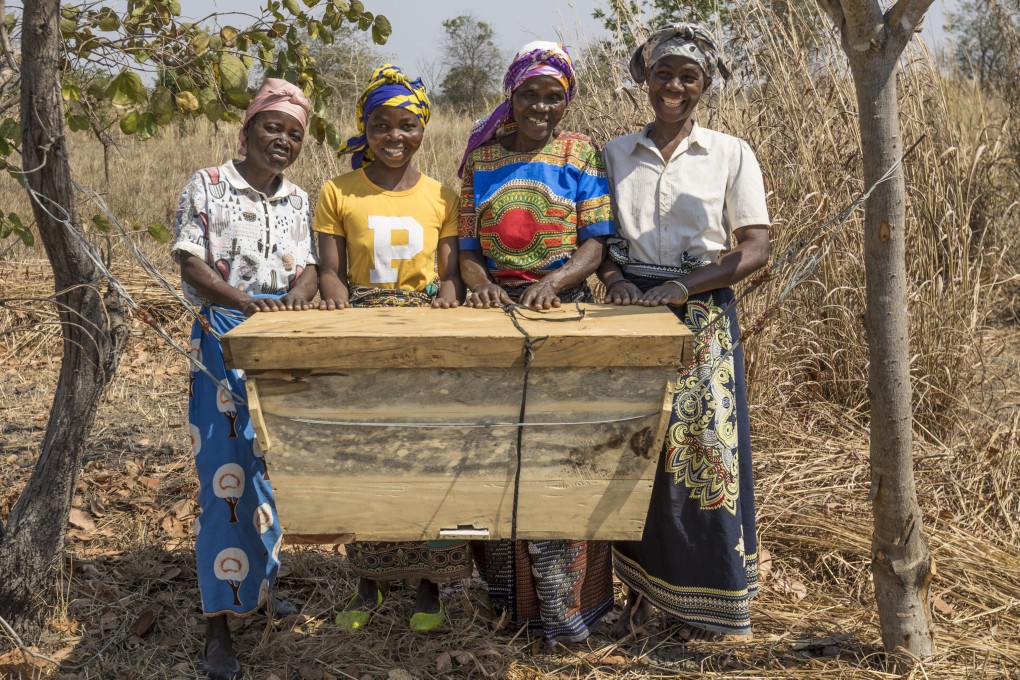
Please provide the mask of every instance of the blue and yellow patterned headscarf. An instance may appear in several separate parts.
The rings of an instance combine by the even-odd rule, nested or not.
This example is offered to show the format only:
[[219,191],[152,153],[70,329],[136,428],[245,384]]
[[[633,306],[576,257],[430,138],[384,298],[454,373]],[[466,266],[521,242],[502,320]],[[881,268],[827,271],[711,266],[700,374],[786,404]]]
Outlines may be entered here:
[[384,64],[375,71],[357,103],[356,111],[358,135],[349,138],[337,152],[341,155],[349,153],[353,154],[351,163],[354,170],[375,160],[368,146],[365,131],[365,126],[370,113],[380,106],[392,106],[406,109],[418,117],[424,127],[429,119],[431,106],[426,88],[420,78],[412,80],[397,67],[391,64]]

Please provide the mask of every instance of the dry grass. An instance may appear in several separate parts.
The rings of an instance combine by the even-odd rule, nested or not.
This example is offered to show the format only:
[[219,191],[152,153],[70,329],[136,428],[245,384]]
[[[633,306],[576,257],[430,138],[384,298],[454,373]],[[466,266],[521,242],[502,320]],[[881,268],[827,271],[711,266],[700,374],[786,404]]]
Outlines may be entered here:
[[[330,548],[289,547],[280,587],[305,609],[299,617],[273,622],[259,616],[235,622],[238,645],[252,678],[514,678],[885,678],[871,585],[866,379],[860,223],[854,220],[811,279],[748,344],[760,543],[763,591],[753,604],[754,637],[685,648],[666,627],[615,645],[603,635],[555,654],[534,655],[526,635],[494,628],[478,581],[447,590],[452,626],[426,639],[406,632],[412,593],[399,590],[362,635],[345,637],[329,621],[354,585],[344,560]],[[937,72],[921,49],[913,50],[900,81],[905,140],[928,136],[907,164],[911,336],[917,419],[916,468],[920,499],[938,573],[931,595],[938,655],[913,672],[915,678],[1020,678],[1020,425],[1019,289],[1003,284],[1017,273],[1007,253],[1020,245],[1015,148],[1007,137],[1017,112],[972,84]],[[73,503],[95,526],[73,527],[50,627],[40,647],[86,669],[59,674],[68,678],[197,678],[202,632],[188,526],[194,515],[195,480],[185,435],[186,369],[136,320],[133,339],[99,417]],[[740,40],[755,41],[740,75],[768,87],[725,90],[711,98],[703,123],[747,138],[761,159],[768,187],[777,252],[802,239],[812,248],[822,222],[861,190],[854,96],[839,54],[829,49],[807,60],[800,37],[813,15],[777,22],[755,1],[736,24]],[[0,242],[0,349],[0,517],[5,517],[36,459],[59,361],[53,313],[41,299],[52,293],[41,251]],[[148,144],[125,141],[110,156],[110,182],[104,182],[100,145],[83,136],[73,139],[75,172],[129,223],[170,222],[177,194],[193,169],[221,162],[235,152],[236,129],[200,123],[164,131]],[[570,123],[601,140],[634,129],[649,118],[640,93],[612,95],[623,65],[610,57],[590,73]],[[437,113],[418,158],[422,170],[456,187],[455,169],[470,122]],[[114,272],[178,339],[186,338],[188,319],[127,260],[123,247],[111,239]],[[345,169],[335,158],[310,144],[290,176],[314,194],[323,180]],[[27,211],[17,187],[5,177],[0,209]],[[757,319],[775,298],[774,289],[744,305],[745,322]],[[166,248],[142,238],[143,247],[164,273],[173,274]],[[150,631],[131,630],[143,611],[159,607]]]

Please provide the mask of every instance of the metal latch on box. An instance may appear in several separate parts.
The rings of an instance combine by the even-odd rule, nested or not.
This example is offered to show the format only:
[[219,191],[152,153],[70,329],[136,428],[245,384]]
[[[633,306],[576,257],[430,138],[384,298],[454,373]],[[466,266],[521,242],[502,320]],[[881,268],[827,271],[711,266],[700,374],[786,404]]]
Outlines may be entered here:
[[486,528],[478,528],[473,525],[459,525],[455,528],[450,528],[440,529],[439,533],[440,539],[482,540],[490,538],[490,531]]

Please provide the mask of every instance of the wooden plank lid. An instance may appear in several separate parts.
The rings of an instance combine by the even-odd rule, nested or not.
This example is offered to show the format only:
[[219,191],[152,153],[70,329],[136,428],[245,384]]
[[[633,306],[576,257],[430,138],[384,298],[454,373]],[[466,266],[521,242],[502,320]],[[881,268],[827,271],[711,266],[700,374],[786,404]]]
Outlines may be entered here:
[[[361,308],[330,311],[258,313],[223,337],[224,351],[228,366],[252,372],[373,368],[425,368],[510,367],[523,365],[525,337],[502,309]],[[624,307],[594,304],[569,305],[543,312],[519,308],[517,318],[521,328],[533,338],[534,366],[677,366],[691,362],[692,338],[689,329],[666,308]]]

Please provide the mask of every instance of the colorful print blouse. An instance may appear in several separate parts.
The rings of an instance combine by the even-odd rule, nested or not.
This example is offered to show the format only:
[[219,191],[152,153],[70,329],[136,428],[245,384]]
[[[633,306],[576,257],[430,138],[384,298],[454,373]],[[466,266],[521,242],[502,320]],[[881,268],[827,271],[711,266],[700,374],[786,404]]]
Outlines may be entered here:
[[[318,265],[314,242],[311,236],[311,212],[306,192],[284,178],[275,194],[268,196],[250,187],[235,168],[231,160],[223,165],[200,170],[191,177],[180,196],[175,221],[176,238],[171,251],[176,261],[182,251],[199,257],[219,273],[228,284],[250,295],[287,293],[307,265]],[[209,304],[197,291],[185,282],[182,287],[188,300],[197,305]]]
[[486,258],[489,273],[497,284],[513,286],[535,281],[563,266],[584,239],[615,234],[607,177],[601,154],[588,137],[577,133],[563,132],[538,151],[521,152],[507,150],[497,140],[471,152],[464,170],[460,206],[459,247],[463,250],[481,250]]

